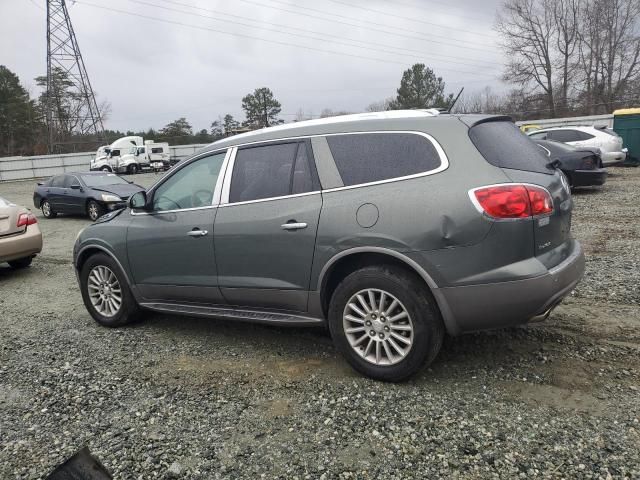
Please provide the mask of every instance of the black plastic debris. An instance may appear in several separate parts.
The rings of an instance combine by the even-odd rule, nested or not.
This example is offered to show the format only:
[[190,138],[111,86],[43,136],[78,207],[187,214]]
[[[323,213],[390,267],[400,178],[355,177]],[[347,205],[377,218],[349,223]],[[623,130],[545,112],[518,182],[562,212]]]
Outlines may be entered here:
[[112,480],[112,476],[96,457],[92,455],[87,447],[85,447],[55,469],[45,480]]

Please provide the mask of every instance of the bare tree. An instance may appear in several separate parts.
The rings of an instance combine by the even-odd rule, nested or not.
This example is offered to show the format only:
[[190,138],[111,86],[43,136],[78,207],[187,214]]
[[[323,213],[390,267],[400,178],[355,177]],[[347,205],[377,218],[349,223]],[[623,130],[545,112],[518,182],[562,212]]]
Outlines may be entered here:
[[501,35],[503,48],[510,59],[506,67],[504,77],[506,81],[515,84],[524,85],[532,83],[545,94],[551,115],[555,117],[554,82],[554,68],[553,49],[558,30],[554,15],[554,0],[507,0],[497,18],[495,29]]
[[581,26],[579,30],[580,50],[580,61],[584,84],[583,100],[589,112],[600,111],[610,111],[626,101],[625,96],[632,88],[640,75],[640,2],[636,0],[591,0],[584,7],[581,17]]
[[557,34],[555,42],[559,58],[557,67],[560,71],[560,106],[566,112],[568,108],[569,90],[569,86],[574,76],[574,72],[577,67],[577,63],[573,59],[578,48],[579,40],[578,31],[580,27],[579,20],[580,7],[584,0],[555,0],[553,10],[553,15],[557,30]]
[[366,112],[378,112],[390,110],[394,99],[392,97],[376,102],[369,104],[365,109]]

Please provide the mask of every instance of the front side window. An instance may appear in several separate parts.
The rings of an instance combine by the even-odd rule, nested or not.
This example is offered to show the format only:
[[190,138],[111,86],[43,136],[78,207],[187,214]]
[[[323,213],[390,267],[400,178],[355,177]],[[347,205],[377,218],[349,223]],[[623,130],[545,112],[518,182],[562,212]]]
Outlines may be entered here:
[[152,149],[151,153],[154,154],[159,154],[163,153],[163,148],[161,147],[152,147]]
[[423,136],[407,133],[364,133],[360,134],[330,135],[326,138],[338,170],[345,186],[355,185],[413,175],[434,170],[441,166],[441,158],[433,144]]
[[71,188],[72,185],[79,185],[79,183],[76,177],[72,175],[65,175],[64,187],[67,188]]
[[153,195],[153,211],[159,211],[175,210],[211,206],[215,188],[226,153],[222,152],[206,157],[197,160],[180,169],[157,188]]
[[240,149],[237,153],[230,187],[229,198],[230,203],[240,202],[277,197],[309,192],[318,188],[314,183],[311,164],[305,141],[281,144],[269,145]]

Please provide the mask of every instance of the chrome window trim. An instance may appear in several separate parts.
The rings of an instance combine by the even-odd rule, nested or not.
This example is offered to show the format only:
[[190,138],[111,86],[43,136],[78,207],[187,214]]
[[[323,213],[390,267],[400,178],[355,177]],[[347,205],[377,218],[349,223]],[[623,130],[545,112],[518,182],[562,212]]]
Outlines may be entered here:
[[315,191],[298,194],[287,195],[285,196],[271,197],[259,199],[240,202],[228,203],[226,204],[222,203],[218,206],[221,208],[243,205],[266,202],[278,200],[294,198],[308,196],[323,193],[319,190]]
[[239,204],[245,204],[263,201],[288,198],[317,193],[313,192],[260,199],[242,202],[229,203],[229,195],[231,179],[236,155],[238,148],[251,145],[267,145],[274,143],[322,137],[320,138],[342,135],[355,135],[378,134],[390,133],[391,134],[411,134],[421,136],[427,139],[436,150],[440,159],[441,163],[436,169],[405,176],[359,184],[319,190],[323,193],[329,193],[344,190],[365,187],[423,177],[440,173],[449,168],[449,160],[444,150],[437,140],[432,136],[424,132],[405,130],[376,130],[372,131],[343,132],[322,134],[306,135],[250,142],[229,147],[235,149],[233,158],[228,167],[228,175],[225,175],[224,183],[220,205],[221,207]]
[[[147,212],[137,212],[131,208],[130,214],[133,216],[156,215],[188,211],[204,210],[219,207],[222,188],[229,160],[231,156],[234,147],[227,147],[226,151],[214,189],[212,201],[211,205],[199,207]],[[176,170],[176,172],[197,161],[204,158],[222,153],[225,149],[218,151],[212,151],[206,152],[194,157],[186,162],[183,166]],[[158,186],[167,181],[176,173],[172,171],[171,175],[161,179],[148,189],[152,194]]]

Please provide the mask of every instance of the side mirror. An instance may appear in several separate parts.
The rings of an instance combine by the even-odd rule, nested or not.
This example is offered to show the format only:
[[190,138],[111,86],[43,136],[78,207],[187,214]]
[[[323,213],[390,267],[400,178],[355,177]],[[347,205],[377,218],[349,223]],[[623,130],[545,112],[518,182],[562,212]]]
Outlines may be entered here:
[[72,189],[77,190],[81,190],[81,186],[78,184],[74,184],[69,187]]
[[140,191],[131,196],[128,203],[131,209],[146,209],[147,205],[147,196],[145,191]]

